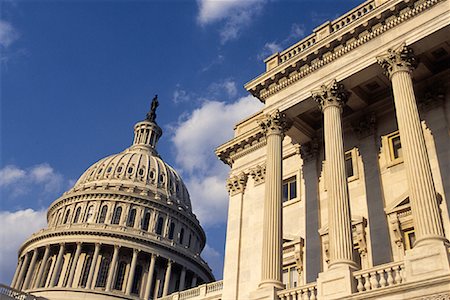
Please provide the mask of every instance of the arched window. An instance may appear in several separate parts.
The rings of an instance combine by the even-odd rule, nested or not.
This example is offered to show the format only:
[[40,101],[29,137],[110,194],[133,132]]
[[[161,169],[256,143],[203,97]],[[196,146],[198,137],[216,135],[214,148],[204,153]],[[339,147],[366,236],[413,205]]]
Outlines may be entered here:
[[94,211],[94,205],[90,205],[88,208],[86,215],[85,221],[87,222],[91,222],[93,221]]
[[188,244],[188,248],[192,247],[191,246],[192,235],[190,234],[189,233]]
[[140,289],[141,284],[142,274],[143,269],[141,265],[137,265],[135,271],[134,279],[133,280],[131,293],[139,295]]
[[87,257],[85,259],[81,275],[82,274],[79,285],[81,287],[86,287],[87,280],[89,275],[90,268],[92,263],[92,255],[88,254],[87,253]]
[[173,222],[171,222],[169,228],[168,238],[171,240],[173,240],[175,228],[175,223]]
[[109,267],[110,263],[110,257],[108,256],[103,256],[100,263],[97,280],[96,285],[96,287],[105,287],[108,274]]
[[57,218],[55,224],[56,225],[58,225],[60,223],[61,219],[62,212],[59,212],[57,216]]
[[149,227],[150,216],[150,212],[146,212],[142,222],[142,230],[147,231]]
[[135,208],[131,208],[129,212],[127,221],[126,226],[130,227],[134,227],[135,220],[136,214],[136,210]]
[[66,212],[63,222],[63,224],[66,224],[69,218],[70,213],[70,209],[69,208]]
[[160,235],[162,234],[163,224],[163,219],[162,217],[158,217],[156,228],[155,233],[156,231],[156,234]]
[[122,207],[119,206],[115,208],[113,217],[112,222],[112,224],[119,224],[122,211]]
[[124,278],[125,277],[126,263],[123,261],[121,261],[118,266],[117,270],[116,281],[115,279],[114,289],[117,290],[122,290]]
[[81,211],[81,207],[78,207],[75,212],[75,214],[74,218],[73,223],[78,223]]
[[98,223],[105,223],[107,213],[108,209],[108,206],[106,205],[104,205],[101,209],[100,215],[98,221]]
[[183,244],[184,236],[184,228],[181,228],[179,236],[179,244]]

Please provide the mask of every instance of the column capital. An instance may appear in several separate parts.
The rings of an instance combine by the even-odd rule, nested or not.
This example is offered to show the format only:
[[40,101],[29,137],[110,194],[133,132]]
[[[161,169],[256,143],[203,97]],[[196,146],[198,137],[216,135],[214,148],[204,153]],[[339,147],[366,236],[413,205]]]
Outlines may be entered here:
[[301,157],[304,162],[307,162],[312,160],[316,158],[319,152],[319,143],[317,138],[315,138],[310,141],[301,145],[299,145],[299,149]]
[[417,60],[412,49],[406,46],[406,43],[402,43],[399,47],[393,48],[388,49],[387,54],[377,57],[377,62],[384,70],[387,77],[391,78],[394,73],[399,71],[403,71],[410,72],[417,66]]
[[331,106],[336,106],[341,109],[348,99],[349,93],[345,88],[343,84],[340,83],[339,84],[335,78],[331,83],[321,85],[320,89],[316,90],[317,91],[312,91],[312,95],[313,99],[317,102],[319,106],[322,111]]
[[262,120],[258,122],[260,126],[267,136],[273,134],[285,135],[284,134],[284,132],[288,130],[290,128],[291,124],[284,113],[279,111],[279,110],[274,111],[274,112],[266,114]]
[[251,169],[250,174],[252,177],[255,183],[255,185],[258,185],[265,182],[266,169],[266,165],[264,164],[262,165],[258,165],[255,167]]
[[231,177],[227,179],[227,189],[231,196],[235,195],[239,193],[243,193],[245,189],[248,177],[244,172],[242,172],[235,176],[231,176]]

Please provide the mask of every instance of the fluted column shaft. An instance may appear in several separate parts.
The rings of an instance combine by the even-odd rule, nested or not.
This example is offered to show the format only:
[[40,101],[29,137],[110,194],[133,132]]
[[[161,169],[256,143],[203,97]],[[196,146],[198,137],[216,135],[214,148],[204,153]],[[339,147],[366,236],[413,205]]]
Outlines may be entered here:
[[119,254],[120,246],[116,245],[115,244],[113,255],[110,266],[109,265],[108,276],[107,281],[105,289],[106,291],[110,291],[111,289],[114,278],[114,276],[117,265]]
[[11,282],[11,287],[15,288],[14,287],[15,285],[23,264],[23,259],[19,257],[18,260],[18,262],[14,276]]
[[267,142],[265,191],[263,221],[262,267],[261,280],[259,287],[268,287],[283,288],[282,279],[282,223],[282,143],[284,136],[284,132],[287,127],[286,118],[284,114],[278,111],[265,117],[267,118],[259,124],[265,132]]
[[184,267],[183,266],[181,272],[180,276],[179,291],[181,291],[185,289],[185,282],[186,272],[186,268]]
[[94,252],[90,267],[88,277],[85,288],[90,289],[92,284],[93,279],[97,261],[99,255],[101,244],[97,243],[96,242]]
[[445,240],[442,222],[439,211],[435,188],[432,176],[431,169],[423,132],[413,88],[411,73],[416,64],[412,50],[403,44],[397,49],[390,49],[386,56],[378,58],[378,61],[386,71],[391,80],[395,104],[397,121],[400,133],[406,173],[410,192],[410,200],[414,223],[416,238],[416,245],[426,240]]
[[33,253],[29,268],[28,269],[23,286],[22,285],[22,290],[25,290],[29,288],[30,282],[33,275],[36,262],[38,255],[38,250],[37,248],[33,250]]
[[41,286],[42,276],[44,272],[48,258],[49,258],[50,250],[50,245],[47,245],[45,248],[44,254],[43,256],[41,265],[39,270],[38,273],[35,284],[35,287],[38,288]]
[[69,273],[69,277],[67,283],[67,287],[72,287],[74,276],[78,262],[79,257],[81,252],[82,247],[82,243],[78,242],[77,245],[72,262],[72,264]]
[[63,243],[61,244],[60,245],[59,252],[57,258],[53,271],[51,279],[49,285],[49,287],[53,287],[58,284],[55,282],[60,272],[62,262],[65,249],[65,244]]
[[136,249],[134,249],[131,263],[129,275],[127,283],[126,291],[126,295],[130,295],[132,290],[133,281],[134,278],[137,261],[138,252],[140,252]]
[[23,261],[19,275],[17,279],[17,280],[16,284],[14,288],[21,290],[21,285],[24,278],[24,277],[27,267],[30,257],[29,253],[26,253]]
[[172,261],[170,260],[168,260],[168,262],[165,275],[163,291],[163,296],[165,296],[168,294],[170,282],[172,266]]
[[156,257],[154,254],[152,254],[148,272],[147,281],[144,295],[144,299],[147,300],[149,299],[152,286],[153,282],[154,270],[155,269]]
[[348,193],[347,178],[345,170],[345,163],[343,143],[342,122],[341,117],[342,107],[347,99],[347,94],[342,84],[341,85],[334,81],[328,86],[323,85],[320,91],[313,93],[313,96],[320,106],[322,110],[324,118],[324,133],[325,155],[326,164],[325,167],[326,185],[328,197],[328,213],[330,268],[341,265],[357,267],[353,260],[353,250],[352,229],[350,207]]

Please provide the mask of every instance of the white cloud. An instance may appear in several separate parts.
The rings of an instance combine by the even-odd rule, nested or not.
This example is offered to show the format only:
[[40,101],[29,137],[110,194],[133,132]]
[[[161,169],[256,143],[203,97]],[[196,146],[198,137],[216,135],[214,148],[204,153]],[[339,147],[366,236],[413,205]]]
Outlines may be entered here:
[[8,284],[10,283],[16,268],[17,260],[17,252],[21,244],[33,233],[46,226],[46,214],[45,210],[36,211],[32,209],[26,209],[14,212],[6,211],[0,211],[0,244],[2,245],[0,248],[0,282]]
[[225,79],[225,80],[213,83],[209,86],[210,97],[211,96],[219,97],[222,98],[224,91],[229,98],[235,97],[238,93],[238,90],[236,84],[236,82],[230,79]]
[[265,44],[261,52],[257,55],[258,60],[262,60],[277,52],[279,52],[283,49],[281,45],[275,42],[269,42]]
[[291,27],[291,31],[290,34],[286,40],[287,42],[293,40],[299,39],[304,37],[306,32],[305,26],[302,24],[293,23]]
[[260,52],[257,56],[257,60],[262,60],[277,52],[281,52],[284,49],[290,46],[290,44],[295,43],[305,36],[306,29],[304,25],[302,24],[293,23],[291,26],[291,30],[287,37],[282,40],[281,42],[275,41],[265,43],[265,44]]
[[26,172],[24,170],[20,169],[17,167],[12,165],[8,165],[1,169],[0,170],[0,186],[7,186],[17,182],[22,179],[26,176]]
[[187,90],[182,89],[180,85],[178,84],[177,83],[176,88],[173,93],[172,100],[173,103],[177,104],[190,101],[191,100],[191,96],[185,91]]
[[18,39],[19,35],[16,29],[8,22],[1,20],[0,21],[0,46],[4,48],[8,47],[14,42]]
[[243,28],[249,25],[255,16],[259,14],[263,6],[268,0],[244,0],[246,1],[238,0],[198,0],[199,11],[197,17],[198,23],[204,26],[216,22],[224,22],[223,26],[220,30],[221,42],[225,43],[230,40],[236,39]]
[[202,224],[207,226],[224,223],[226,219],[228,197],[225,188],[225,183],[229,168],[217,159],[214,153],[214,149],[221,144],[232,138],[234,124],[262,108],[262,104],[252,96],[245,96],[231,103],[227,103],[219,101],[205,101],[202,106],[188,114],[174,129],[172,140],[175,146],[176,162],[186,176],[185,181],[189,189],[194,210]]

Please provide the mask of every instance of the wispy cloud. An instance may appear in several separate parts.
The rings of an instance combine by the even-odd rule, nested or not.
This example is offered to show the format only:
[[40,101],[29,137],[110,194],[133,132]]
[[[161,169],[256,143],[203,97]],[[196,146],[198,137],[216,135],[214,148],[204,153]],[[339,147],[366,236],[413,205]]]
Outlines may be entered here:
[[248,0],[244,1],[240,0],[197,0],[199,9],[197,19],[199,23],[203,26],[214,23],[220,22],[222,26],[219,32],[221,38],[221,42],[225,43],[238,37],[243,28],[247,27],[255,17],[261,12],[262,8],[267,1],[268,0]]
[[227,98],[232,98],[237,96],[238,92],[238,89],[235,81],[234,81],[230,78],[224,80],[212,83],[208,88],[210,97],[212,96],[217,97],[222,97],[225,95],[229,97]]
[[288,47],[289,45],[298,41],[305,36],[306,30],[303,24],[294,23],[291,25],[291,29],[289,33],[283,40],[279,41],[266,42],[261,51],[258,53],[257,58],[258,60],[262,60],[277,52],[279,52]]
[[7,48],[19,38],[19,34],[17,30],[12,26],[12,24],[3,20],[0,20],[0,46],[3,48]]
[[17,263],[17,252],[21,244],[33,233],[46,226],[46,210],[40,210],[36,211],[31,209],[26,209],[13,212],[7,211],[0,211],[0,244],[2,245],[0,248],[0,282],[7,284],[11,282]]
[[191,96],[187,91],[182,88],[180,84],[177,84],[172,96],[172,102],[176,104],[187,102],[188,102],[191,100]]

